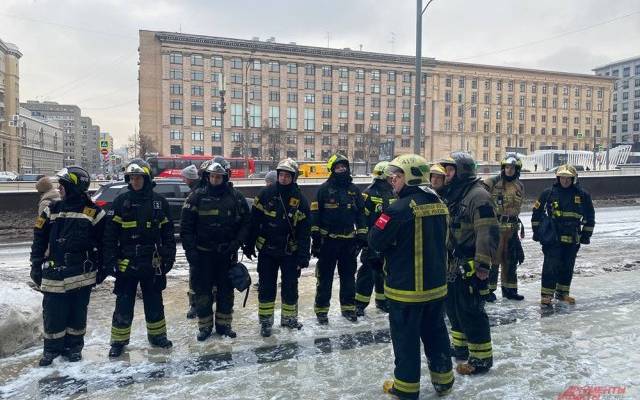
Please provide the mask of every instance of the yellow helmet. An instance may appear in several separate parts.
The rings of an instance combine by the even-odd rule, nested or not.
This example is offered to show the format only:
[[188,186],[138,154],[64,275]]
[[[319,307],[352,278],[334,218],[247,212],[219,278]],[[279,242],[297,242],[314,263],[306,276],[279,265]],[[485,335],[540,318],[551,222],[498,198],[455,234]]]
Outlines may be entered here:
[[446,175],[446,172],[444,168],[441,164],[437,163],[431,166],[429,171],[431,175]]
[[333,169],[337,163],[345,163],[348,169],[349,169],[349,163],[348,158],[341,154],[337,153],[332,156],[329,159],[327,163],[327,168],[329,172],[333,172]]
[[558,177],[569,177],[576,178],[579,176],[575,167],[569,164],[564,164],[557,168],[556,175]]
[[389,161],[381,161],[374,166],[372,173],[374,179],[385,179],[384,171],[387,166],[389,165]]
[[395,159],[390,162],[385,170],[385,174],[389,175],[398,172],[402,172],[404,175],[406,184],[409,186],[416,186],[422,184],[427,183],[429,179],[429,166],[425,158],[415,154],[405,154],[395,158]]

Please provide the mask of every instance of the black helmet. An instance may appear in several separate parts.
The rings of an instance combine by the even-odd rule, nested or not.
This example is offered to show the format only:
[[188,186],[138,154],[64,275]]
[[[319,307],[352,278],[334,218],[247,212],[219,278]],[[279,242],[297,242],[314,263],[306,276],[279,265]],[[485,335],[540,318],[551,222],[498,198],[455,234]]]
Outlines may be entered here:
[[440,164],[444,166],[451,165],[455,166],[456,170],[456,174],[455,177],[461,180],[467,180],[472,179],[476,177],[476,169],[477,171],[476,163],[472,156],[468,153],[464,152],[453,152],[450,157],[440,162]]
[[231,176],[231,167],[230,163],[223,157],[221,156],[217,156],[213,158],[212,162],[220,164],[227,172],[227,176]]
[[73,188],[80,193],[85,192],[88,190],[90,183],[90,175],[86,170],[79,166],[71,166],[60,169],[56,174],[60,183],[64,185],[65,189],[69,188]]
[[137,158],[130,161],[125,168],[124,177],[125,175],[125,182],[129,182],[131,175],[140,175],[144,177],[149,181],[153,180],[152,179],[152,174],[150,165],[145,161],[141,159]]

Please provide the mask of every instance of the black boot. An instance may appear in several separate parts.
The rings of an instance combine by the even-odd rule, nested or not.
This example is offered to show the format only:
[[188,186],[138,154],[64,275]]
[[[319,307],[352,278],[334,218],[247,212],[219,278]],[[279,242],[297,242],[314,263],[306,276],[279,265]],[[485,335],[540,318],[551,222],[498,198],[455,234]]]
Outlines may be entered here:
[[497,299],[497,298],[494,292],[492,291],[488,294],[483,296],[485,301],[487,302],[491,302],[492,303],[496,301]]
[[216,326],[216,331],[219,335],[224,336],[231,337],[229,338],[234,338],[237,336],[236,332],[232,330],[230,326]]
[[197,314],[195,305],[190,305],[190,307],[187,313],[186,318],[188,319],[192,319],[196,318]]
[[505,298],[518,301],[524,300],[524,296],[518,294],[518,293],[517,289],[513,288],[508,288],[502,287],[502,294],[503,298]]
[[66,354],[66,359],[70,362],[77,362],[81,360],[82,358],[81,350],[74,349],[70,349]]
[[150,344],[154,347],[163,348],[167,349],[172,347],[172,343],[171,341],[167,339],[167,337],[163,335],[152,339],[153,340],[149,340]]
[[299,323],[297,318],[296,317],[293,317],[289,318],[281,319],[281,327],[285,327],[291,329],[295,329],[300,330],[304,326],[300,323]]
[[260,333],[262,337],[270,337],[272,334],[272,325],[271,325],[267,323],[262,323]]
[[54,352],[44,351],[42,356],[40,360],[39,361],[39,366],[43,367],[51,365],[53,361],[59,354]]
[[201,328],[198,333],[197,336],[197,340],[199,341],[203,341],[207,339],[211,334],[212,332],[212,328],[210,327],[206,328]]
[[317,316],[318,323],[321,325],[328,325],[329,321],[327,314],[328,313],[318,313]]
[[111,347],[109,353],[109,358],[116,358],[121,356],[123,352],[125,346],[124,344],[120,344],[114,343],[115,344],[111,344]]
[[355,311],[347,310],[349,311],[342,311],[342,316],[348,320],[352,322],[357,322],[357,316]]
[[356,316],[359,317],[364,317],[365,315],[365,308],[363,305],[357,304],[356,307]]
[[386,301],[376,301],[376,308],[385,313],[388,313],[388,307]]

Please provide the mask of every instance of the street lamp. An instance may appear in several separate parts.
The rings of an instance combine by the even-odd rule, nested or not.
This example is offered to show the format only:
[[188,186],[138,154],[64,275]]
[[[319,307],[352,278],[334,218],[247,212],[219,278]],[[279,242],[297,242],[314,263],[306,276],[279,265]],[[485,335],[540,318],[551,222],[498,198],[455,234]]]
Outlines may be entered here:
[[243,137],[242,144],[243,155],[245,159],[244,164],[245,168],[245,177],[248,177],[249,173],[248,158],[248,148],[249,130],[250,126],[249,121],[249,106],[248,95],[249,81],[248,73],[250,66],[254,63],[253,52],[251,52],[251,56],[247,62],[245,67],[244,82],[245,87],[244,94],[245,121],[245,133],[246,137]]
[[[416,46],[415,67],[416,71],[415,76],[414,125],[414,152],[421,155],[421,88],[422,72],[421,68],[422,64],[422,57],[421,53],[422,41],[422,17],[428,7],[434,0],[429,0],[426,5],[422,8],[422,0],[417,0],[416,19]],[[426,97],[426,90],[425,92],[425,99]]]
[[226,105],[225,101],[226,87],[224,76],[224,73],[220,73],[219,83],[220,87],[219,93],[220,97],[220,104],[219,109],[221,121],[220,129],[221,151],[221,156],[224,157],[224,115],[226,111]]

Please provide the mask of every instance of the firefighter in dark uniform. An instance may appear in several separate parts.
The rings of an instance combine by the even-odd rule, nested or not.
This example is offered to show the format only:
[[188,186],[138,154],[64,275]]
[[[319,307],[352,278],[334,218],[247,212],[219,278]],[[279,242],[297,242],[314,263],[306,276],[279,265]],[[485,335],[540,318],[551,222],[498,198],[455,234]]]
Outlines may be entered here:
[[247,244],[243,249],[244,254],[250,257],[255,256],[255,246],[259,252],[257,269],[259,278],[259,307],[258,314],[261,327],[261,336],[271,337],[277,288],[278,269],[281,271],[281,326],[291,329],[301,329],[302,325],[298,321],[298,279],[301,269],[308,267],[310,255],[310,215],[309,204],[296,183],[296,179],[299,173],[298,166],[294,160],[287,158],[279,163],[276,169],[277,175],[277,183],[263,188],[253,202],[251,224],[251,233]]
[[517,277],[516,269],[524,260],[524,255],[518,234],[524,235],[524,230],[521,226],[519,216],[525,195],[524,184],[519,180],[522,162],[516,155],[508,154],[501,162],[501,171],[498,175],[486,178],[483,182],[492,197],[500,229],[500,236],[496,262],[491,267],[489,278],[489,288],[490,292],[486,300],[492,302],[496,300],[494,292],[497,288],[498,275],[500,274],[502,297],[513,300],[523,300],[524,296],[518,294]]
[[[201,170],[192,164],[186,167],[181,171],[181,175],[183,179],[183,182],[189,186],[190,190],[189,194],[194,192],[201,184]],[[195,293],[190,284],[189,286],[188,294],[189,308],[187,314],[187,319],[194,319],[196,316],[195,297]],[[189,266],[190,274],[192,269],[191,265]],[[204,161],[201,165],[206,163]]]
[[[230,165],[223,158],[208,165],[205,176],[209,177],[207,184],[190,195],[183,206],[181,224],[181,235],[182,243],[188,261],[193,267],[191,275],[191,285],[195,291],[198,328],[197,341],[204,341],[211,335],[214,324],[216,332],[220,335],[235,338],[237,333],[231,329],[234,298],[234,289],[229,276],[229,268],[238,261],[238,250],[247,240],[249,231],[250,213],[246,200],[242,194],[235,189],[229,180],[231,173]],[[214,297],[213,286],[217,286],[216,297],[215,324],[213,309]]]
[[456,365],[456,370],[461,374],[467,375],[487,372],[493,366],[493,356],[489,322],[484,306],[484,298],[488,293],[488,274],[497,250],[499,237],[499,229],[491,197],[476,175],[476,165],[474,160],[468,153],[454,152],[450,158],[441,162],[446,171],[446,192],[445,197],[450,214],[449,267],[448,273],[449,291],[447,302],[447,314],[451,322],[452,340],[454,346],[456,359],[467,359],[466,363]]
[[551,216],[555,231],[555,242],[541,246],[544,256],[541,291],[541,305],[550,307],[554,295],[560,301],[570,304],[575,304],[575,298],[569,295],[576,257],[581,244],[589,244],[595,224],[595,212],[590,195],[577,184],[578,173],[573,165],[561,165],[556,172],[556,181],[551,188],[545,189],[534,205],[532,216],[533,240],[541,241],[539,229],[545,214]]
[[446,172],[443,166],[439,164],[433,164],[430,168],[430,188],[434,191],[440,196],[444,194],[446,190],[445,183],[445,178]]
[[62,200],[51,202],[36,220],[30,259],[31,263],[31,278],[43,294],[44,346],[43,355],[39,362],[40,367],[50,365],[57,356],[62,355],[72,362],[81,360],[87,319],[87,310],[91,289],[97,283],[101,283],[107,275],[102,266],[100,250],[102,246],[105,213],[91,201],[87,194],[90,182],[90,176],[82,167],[70,166],[61,170],[57,173]]
[[425,159],[417,155],[409,154],[400,156],[389,163],[385,173],[391,177],[393,189],[399,198],[384,210],[371,229],[369,235],[369,248],[384,254],[385,266],[385,284],[384,288],[389,310],[389,322],[395,360],[394,379],[386,381],[383,386],[384,391],[403,399],[418,399],[420,387],[420,341],[422,341],[429,366],[431,381],[437,393],[443,395],[451,390],[454,380],[448,334],[444,319],[445,307],[444,300],[447,294],[447,255],[446,244],[448,233],[448,208],[431,189],[421,189],[417,185],[428,184],[429,168]]
[[166,287],[166,275],[171,269],[175,260],[176,247],[173,223],[170,219],[169,205],[166,199],[152,190],[155,185],[152,179],[150,166],[144,160],[134,159],[125,167],[125,180],[128,184],[129,191],[119,195],[114,201],[105,229],[104,242],[105,265],[115,274],[116,279],[114,289],[116,296],[116,303],[112,321],[110,358],[119,357],[129,342],[137,289],[139,284],[142,292],[148,340],[153,347],[170,348],[172,343],[167,337],[162,292]]
[[342,316],[353,322],[357,321],[355,306],[355,276],[357,264],[357,256],[361,248],[367,245],[366,235],[368,231],[364,210],[364,203],[361,192],[352,182],[348,158],[336,153],[328,160],[327,167],[331,175],[320,187],[316,195],[316,199],[311,203],[312,225],[311,232],[313,241],[311,254],[319,258],[316,266],[317,288],[314,308],[319,324],[328,324],[328,316],[334,272],[337,264],[340,281],[340,300]]
[[[384,275],[382,270],[383,262],[381,255],[371,249],[365,247],[360,254],[361,265],[357,272],[356,279],[356,290],[355,299],[357,316],[364,316],[364,310],[368,306],[373,289],[375,286],[375,303],[377,308],[385,312],[387,311],[386,303],[384,293]],[[388,181],[390,179],[384,174],[384,170],[389,163],[385,161],[376,164],[373,170],[373,183],[363,191],[363,197],[365,206],[364,210],[369,230],[380,215],[389,205],[395,198],[392,187]]]

